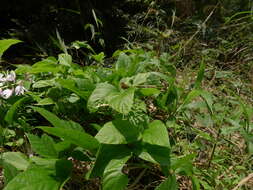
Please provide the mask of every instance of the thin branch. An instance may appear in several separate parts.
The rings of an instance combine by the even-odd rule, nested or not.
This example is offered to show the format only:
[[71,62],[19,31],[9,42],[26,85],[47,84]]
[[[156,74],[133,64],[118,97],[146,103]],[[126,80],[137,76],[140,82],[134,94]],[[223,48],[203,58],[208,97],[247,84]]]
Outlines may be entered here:
[[253,178],[253,173],[250,174],[245,178],[240,181],[236,187],[231,190],[236,190],[240,188],[242,185],[246,184],[249,180]]

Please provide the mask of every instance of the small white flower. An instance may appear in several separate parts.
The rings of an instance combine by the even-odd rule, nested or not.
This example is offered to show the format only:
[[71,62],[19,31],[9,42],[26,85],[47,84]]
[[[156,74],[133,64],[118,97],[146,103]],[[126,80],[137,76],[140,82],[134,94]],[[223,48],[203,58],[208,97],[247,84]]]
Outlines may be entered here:
[[5,89],[7,90],[3,90],[1,93],[1,97],[5,99],[6,99],[10,98],[13,92],[13,89]]
[[23,95],[25,91],[27,91],[22,85],[18,85],[17,87],[16,85],[15,91],[15,95]]
[[6,82],[6,77],[5,79],[4,74],[0,74],[0,82]]
[[6,81],[11,82],[15,81],[16,77],[16,75],[14,71],[11,71],[10,74],[7,75],[6,80]]

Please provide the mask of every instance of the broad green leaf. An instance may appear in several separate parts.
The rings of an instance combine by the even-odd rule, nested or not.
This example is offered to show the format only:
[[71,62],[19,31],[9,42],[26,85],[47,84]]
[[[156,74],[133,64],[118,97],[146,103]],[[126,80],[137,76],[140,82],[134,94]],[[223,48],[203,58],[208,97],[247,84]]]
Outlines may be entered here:
[[55,144],[55,148],[60,155],[62,151],[63,152],[71,148],[72,144],[71,142],[67,141],[63,141],[59,142]]
[[61,65],[64,65],[70,67],[72,63],[72,56],[68,54],[64,53],[58,55],[58,60]]
[[130,77],[128,77],[121,79],[121,83],[123,83],[129,86],[137,87],[137,86],[145,83],[151,75],[153,73],[149,72],[146,72],[148,73],[138,73],[137,75]]
[[26,170],[28,168],[29,164],[28,158],[23,154],[19,152],[5,152],[7,153],[3,153],[0,158],[4,161],[2,162],[5,163],[9,164],[13,166],[18,170]]
[[93,53],[95,54],[95,52],[91,46],[86,42],[88,41],[76,41],[74,42],[73,42],[71,46],[75,48],[76,49],[84,48],[89,50]]
[[100,63],[103,62],[103,61],[105,57],[105,56],[104,52],[101,52],[101,53],[94,55],[92,55],[92,58],[96,60],[96,61]]
[[201,88],[201,83],[204,77],[205,67],[205,65],[203,61],[202,62],[199,69],[196,81],[195,80],[194,88],[197,89]]
[[138,148],[135,150],[138,156],[143,159],[154,163],[158,163],[161,165],[169,165],[170,163],[170,146],[167,128],[166,127],[161,121],[156,120],[149,124],[148,128],[144,130],[142,137],[142,143],[137,146]]
[[105,103],[105,98],[109,96],[109,94],[113,92],[117,92],[117,90],[113,85],[106,83],[98,83],[94,91],[92,93],[88,100],[87,106],[90,111],[96,111],[97,107],[98,108]]
[[120,159],[112,159],[106,167],[103,175],[102,184],[102,189],[105,190],[124,190],[126,187],[128,183],[128,177],[124,174],[121,171],[124,165],[130,157],[131,156],[126,156]]
[[62,87],[67,89],[75,93],[79,96],[86,100],[87,100],[89,92],[83,91],[81,91],[77,86],[76,88],[75,82],[74,80],[68,79],[61,79],[57,80],[57,81]]
[[140,91],[144,96],[155,96],[159,95],[161,91],[156,88],[141,88]]
[[16,74],[22,74],[26,73],[30,71],[32,67],[31,65],[21,64],[15,64],[15,65],[17,68],[15,71]]
[[100,83],[92,93],[90,97],[89,96],[88,104],[87,104],[90,111],[94,111],[101,106],[108,105],[117,111],[121,113],[126,114],[130,111],[133,104],[134,90],[135,89],[130,89],[120,92],[112,85],[107,83]]
[[142,143],[138,145],[137,145],[134,150],[135,154],[136,154],[141,158],[144,160],[157,164],[159,164],[163,166],[169,166],[170,164],[170,148],[163,146],[155,145],[147,143]]
[[116,92],[110,93],[106,98],[107,103],[108,101],[109,106],[120,113],[124,114],[128,114],[131,110],[134,102],[134,94],[135,90],[134,88],[130,88],[121,92]]
[[33,110],[36,111],[51,123],[54,127],[61,128],[67,128],[69,127],[65,125],[64,121],[60,119],[54,114],[50,112],[45,109],[38,107],[32,107]]
[[114,171],[106,172],[104,175],[104,177],[102,183],[102,190],[122,190],[126,189],[128,182],[129,181],[127,175],[126,175],[121,172],[117,170],[112,170]]
[[10,181],[4,189],[5,190],[52,190],[59,190],[62,181],[57,181],[56,177],[52,171],[41,168],[32,168],[28,170],[17,175],[14,179]]
[[7,163],[3,163],[2,165],[3,169],[4,181],[5,185],[9,183],[15,176],[19,174],[20,170],[19,172],[18,169],[12,165]]
[[80,124],[70,120],[71,121],[64,121],[65,125],[69,127],[68,128],[82,132],[86,132],[85,131],[81,125]]
[[79,147],[77,147],[71,152],[70,156],[74,159],[76,160],[89,162],[93,160],[90,158],[90,157],[83,148]]
[[142,137],[142,141],[146,143],[152,144],[153,145],[157,145],[166,147],[170,147],[168,132],[166,127],[161,121],[157,120],[149,124],[148,128],[144,130]]
[[42,80],[38,81],[33,84],[33,88],[41,88],[53,86],[55,85],[55,80]]
[[24,97],[20,99],[13,104],[10,108],[6,114],[4,119],[7,123],[11,124],[14,120],[14,117],[16,113],[18,108],[24,103],[30,99],[29,97]]
[[18,43],[22,42],[22,41],[14,39],[3,39],[5,40],[0,40],[0,60],[2,56],[5,51],[11,46]]
[[45,98],[40,100],[39,100],[37,104],[34,105],[38,105],[41,106],[46,105],[51,105],[56,103],[50,98]]
[[92,150],[98,149],[99,143],[95,138],[88,134],[84,132],[81,132],[76,130],[64,128],[44,127],[39,127],[39,128],[48,133],[61,138],[85,149]]
[[[113,160],[121,160],[123,165],[125,163],[129,156],[131,156],[131,152],[127,147],[126,145],[111,145],[101,144],[101,145],[97,154],[95,163],[93,167],[89,177],[93,178],[96,177],[102,177],[106,168],[108,165]],[[109,167],[106,169],[110,169],[110,167]],[[114,165],[117,166],[118,166],[118,164]]]
[[29,140],[33,151],[40,155],[40,156],[48,158],[57,158],[58,156],[58,154],[54,146],[54,142],[52,138],[45,134],[44,133],[40,139],[38,136],[36,136],[31,134],[27,134]]
[[38,112],[46,119],[55,127],[58,128],[71,129],[81,131],[79,132],[84,132],[83,128],[79,124],[72,121],[68,121],[62,120],[59,118],[54,114],[50,112],[45,109],[38,107],[32,107],[32,109]]
[[106,144],[127,144],[136,141],[140,139],[140,132],[139,132],[137,127],[132,125],[130,122],[122,120],[114,120],[116,121],[106,123],[98,133],[95,138],[101,143]]
[[192,176],[193,172],[193,160],[195,157],[195,155],[193,154],[188,154],[190,155],[182,156],[180,157],[176,156],[172,158],[171,159],[171,168],[177,173],[184,175]]
[[36,164],[36,166],[42,167],[46,169],[54,169],[57,161],[59,161],[59,159],[43,158],[35,156],[33,156],[28,160],[31,162],[35,164]]
[[48,58],[38,62],[34,64],[30,70],[27,72],[35,74],[38,73],[44,72],[57,73],[61,71],[62,69],[58,63],[57,65],[57,60],[53,57],[48,57]]
[[117,61],[115,65],[115,69],[117,73],[121,76],[127,76],[127,71],[129,68],[129,66],[131,62],[131,58],[127,55],[125,53],[121,53],[119,56]]
[[177,190],[178,188],[176,177],[175,175],[170,175],[168,178],[157,187],[156,186],[155,190]]

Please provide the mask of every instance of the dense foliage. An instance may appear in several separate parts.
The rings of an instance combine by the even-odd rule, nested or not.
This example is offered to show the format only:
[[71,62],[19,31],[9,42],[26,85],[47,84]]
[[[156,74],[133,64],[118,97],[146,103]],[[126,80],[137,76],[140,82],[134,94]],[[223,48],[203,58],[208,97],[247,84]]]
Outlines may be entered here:
[[[0,11],[5,16],[0,39],[0,127],[0,186],[5,190],[94,190],[98,189],[109,190],[139,189],[172,190],[180,189],[207,190],[252,189],[253,183],[253,90],[253,44],[252,37],[253,21],[252,10],[253,4],[249,1],[234,1],[161,0],[126,0],[121,2],[105,1],[77,1],[72,2],[46,1],[33,1],[22,4],[4,1]],[[34,9],[30,14],[26,10],[41,7],[39,15]]]

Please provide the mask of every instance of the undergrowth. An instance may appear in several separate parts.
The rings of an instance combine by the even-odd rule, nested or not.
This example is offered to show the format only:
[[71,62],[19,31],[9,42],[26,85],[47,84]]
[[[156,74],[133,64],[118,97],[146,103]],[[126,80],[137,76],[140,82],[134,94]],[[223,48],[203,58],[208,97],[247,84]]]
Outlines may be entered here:
[[[129,38],[124,50],[118,50],[109,58],[102,52],[96,53],[87,42],[76,41],[66,46],[58,34],[56,42],[62,52],[56,56],[47,57],[31,65],[11,65],[9,70],[3,67],[0,76],[0,117],[1,187],[5,190],[74,190],[99,189],[108,190],[139,189],[172,190],[176,189],[235,190],[239,189],[250,190],[253,186],[252,168],[253,164],[253,107],[253,95],[252,36],[249,32],[252,28],[252,15],[238,18],[239,14],[229,17],[217,28],[208,25],[213,12],[209,12],[205,21],[185,19],[185,23],[176,23],[176,15],[172,15],[171,24],[163,21],[165,14],[161,7],[152,2],[147,14],[137,14],[129,24]],[[0,40],[0,60],[4,63],[2,56],[9,47],[22,41],[11,39]],[[189,33],[179,29],[180,26],[195,26]],[[81,62],[78,53],[85,57],[85,62]]]

